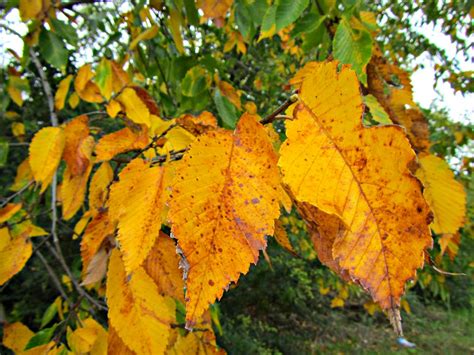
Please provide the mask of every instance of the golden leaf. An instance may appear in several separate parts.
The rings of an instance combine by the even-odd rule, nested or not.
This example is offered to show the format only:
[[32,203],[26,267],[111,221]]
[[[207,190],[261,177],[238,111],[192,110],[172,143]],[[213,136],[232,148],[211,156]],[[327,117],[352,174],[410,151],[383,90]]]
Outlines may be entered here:
[[466,195],[463,185],[455,179],[454,175],[449,166],[443,159],[432,155],[426,155],[419,159],[420,168],[416,171],[416,176],[420,179],[424,186],[423,194],[431,209],[434,215],[434,219],[431,227],[436,234],[455,234],[458,230],[463,225],[466,211]]
[[128,355],[136,355],[136,353],[129,348],[122,340],[117,333],[117,332],[113,327],[109,325],[108,338],[108,350],[109,354]]
[[86,229],[82,238],[81,243],[81,254],[83,265],[83,269],[84,271],[88,269],[88,266],[94,256],[99,250],[105,239],[110,236],[113,236],[115,231],[115,225],[110,220],[107,212],[100,212],[91,220]]
[[247,272],[251,263],[257,263],[259,251],[266,247],[265,235],[273,235],[274,221],[279,215],[279,177],[276,165],[277,157],[262,125],[258,123],[255,116],[244,114],[240,120],[234,133],[221,129],[209,132],[197,138],[191,145],[176,173],[176,181],[173,187],[173,197],[170,202],[169,218],[172,223],[172,230],[190,266],[187,282],[187,321],[190,325],[201,316],[212,302],[221,297],[225,288],[232,282],[236,282],[241,274]]
[[85,141],[89,136],[88,116],[84,115],[81,115],[68,122],[64,128],[65,138],[65,144],[63,154],[63,158],[67,165],[69,172],[74,176],[83,174],[90,165],[90,154],[86,151],[80,150]]
[[106,296],[109,309],[108,314],[110,327],[114,329],[125,344],[132,350],[139,354],[163,354],[167,346],[171,325],[175,318],[175,303],[172,298],[161,296],[152,278],[140,266],[127,278],[124,266],[120,257],[120,252],[115,249],[112,253],[109,264],[109,269],[107,275],[107,285]]
[[25,130],[25,126],[23,123],[19,122],[13,122],[11,128],[12,128],[12,132],[15,137],[19,138],[20,141],[23,141],[23,137],[24,137],[26,132]]
[[8,246],[11,240],[11,236],[8,228],[7,227],[4,227],[0,228],[0,251],[1,251],[6,247]]
[[25,187],[32,179],[33,181],[33,176],[31,171],[29,162],[29,158],[27,158],[24,160],[18,165],[16,174],[14,182],[10,188],[10,190],[14,191],[18,191]]
[[182,273],[179,267],[180,259],[176,251],[176,246],[174,241],[167,235],[160,231],[154,245],[148,255],[143,265],[143,267],[147,273],[154,281],[160,293],[164,296],[169,296],[184,303],[184,282]]
[[149,139],[146,128],[136,133],[127,127],[117,131],[106,135],[99,140],[95,148],[95,152],[97,157],[97,161],[106,161],[111,159],[118,154],[137,149],[141,149],[147,146]]
[[89,189],[89,209],[92,215],[96,215],[104,206],[107,196],[107,189],[113,179],[113,170],[108,162],[103,162],[92,177]]
[[140,41],[147,40],[154,38],[159,32],[159,29],[157,25],[153,25],[153,26],[145,30],[135,37],[131,43],[130,42],[129,50],[134,50],[137,45]]
[[75,109],[79,103],[80,101],[80,99],[76,92],[73,92],[70,96],[68,101],[69,105],[72,109]]
[[130,79],[129,75],[125,72],[119,64],[113,61],[111,61],[112,72],[113,78],[113,90],[115,93],[119,93],[123,88],[129,84],[131,80]]
[[41,193],[44,192],[52,180],[55,172],[59,164],[63,151],[65,143],[65,135],[63,129],[56,127],[45,127],[38,131],[33,138],[29,148],[29,163],[34,179],[41,184]]
[[58,88],[55,95],[55,108],[58,110],[62,110],[64,107],[65,102],[67,94],[69,90],[70,84],[73,78],[73,75],[68,75],[67,77],[62,80],[61,81],[58,86]]
[[117,115],[121,110],[121,106],[119,102],[115,100],[112,99],[106,106],[106,111],[108,115],[112,118],[115,118]]
[[236,90],[230,83],[220,80],[217,77],[216,84],[222,95],[226,97],[230,102],[240,110],[242,109],[242,107],[240,97],[242,93],[240,90]]
[[78,96],[83,100],[87,102],[96,103],[100,103],[104,101],[101,95],[99,87],[95,83],[91,81],[95,75],[92,71],[90,64],[86,64],[79,69],[76,77],[74,83],[75,90]]
[[197,0],[197,6],[202,10],[204,14],[203,19],[213,19],[224,18],[227,12],[230,8],[234,0]]
[[11,324],[5,324],[3,328],[3,337],[2,344],[6,347],[13,351],[15,354],[22,353],[31,338],[35,334],[26,326],[20,322],[16,322]]
[[211,113],[207,111],[203,111],[197,116],[195,116],[188,114],[183,115],[176,119],[176,123],[177,123],[182,127],[192,134],[197,135],[202,134],[210,130],[217,128],[217,120],[215,116]]
[[160,214],[165,204],[164,184],[164,168],[159,166],[153,167],[138,157],[130,162],[119,175],[119,181],[113,184],[110,189],[109,208],[109,215],[112,221],[118,221],[118,233],[117,237],[119,241],[127,274],[129,274],[142,264],[153,246],[161,228],[161,222]]
[[30,240],[21,236],[12,239],[8,245],[3,248],[0,252],[0,285],[2,285],[17,273],[22,270],[24,266],[30,257],[32,253],[32,244]]
[[43,1],[41,0],[20,0],[19,3],[19,8],[21,19],[24,21],[33,20],[37,18],[41,13],[43,9]]
[[150,117],[150,113],[148,108],[144,102],[139,97],[134,89],[130,88],[125,88],[122,92],[116,99],[124,106],[127,118],[138,124],[144,124],[149,128],[151,124]]
[[82,321],[82,327],[77,328],[75,331],[68,334],[68,344],[73,352],[76,354],[83,354],[88,353],[96,355],[107,355],[107,341],[108,335],[104,328],[92,318],[88,318]]
[[274,236],[275,239],[278,243],[281,246],[285,249],[292,253],[296,253],[295,252],[292,246],[287,233],[284,227],[280,221],[281,220],[277,220],[275,223],[275,227]]
[[285,181],[298,201],[310,203],[327,213],[337,215],[347,228],[343,234],[336,237],[333,247],[333,257],[343,269],[348,270],[351,278],[360,283],[384,309],[392,309],[399,306],[406,280],[415,277],[416,269],[423,266],[425,249],[433,245],[428,226],[431,220],[430,211],[422,196],[420,183],[410,173],[406,166],[416,158],[401,127],[392,125],[364,128],[361,121],[363,107],[358,81],[354,72],[344,65],[338,73],[338,62],[318,63],[311,73],[303,79],[299,104],[295,110],[296,120],[287,122],[287,139],[282,146],[279,164]]
[[22,205],[21,203],[8,203],[6,206],[0,209],[0,223],[3,223],[7,221],[17,213],[21,209]]

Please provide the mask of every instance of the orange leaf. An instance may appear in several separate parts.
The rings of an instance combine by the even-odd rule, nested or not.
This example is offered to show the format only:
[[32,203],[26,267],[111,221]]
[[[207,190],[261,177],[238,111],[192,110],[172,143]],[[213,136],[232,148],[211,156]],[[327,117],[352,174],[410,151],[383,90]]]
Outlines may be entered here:
[[22,353],[31,338],[34,334],[29,328],[20,322],[16,322],[11,324],[5,324],[3,328],[3,337],[2,344],[11,350],[15,353]]
[[70,173],[74,176],[84,174],[90,163],[90,156],[85,152],[81,151],[81,147],[84,142],[89,136],[88,116],[84,115],[81,115],[68,122],[64,128],[65,138],[65,145],[63,153],[63,159],[65,160]]
[[8,203],[6,206],[0,209],[0,223],[3,223],[7,221],[12,217],[21,209],[22,205],[21,203]]
[[129,151],[146,147],[149,141],[147,130],[143,129],[137,133],[136,133],[127,127],[117,131],[106,135],[99,140],[95,148],[95,152],[97,157],[97,161],[104,161],[112,159],[115,155]]
[[173,197],[170,202],[169,218],[172,222],[172,230],[189,264],[186,299],[187,312],[186,317],[188,324],[192,324],[203,314],[210,304],[221,297],[226,287],[232,282],[236,282],[241,274],[247,272],[251,263],[257,263],[259,251],[266,247],[265,235],[273,235],[274,219],[279,216],[279,195],[278,191],[279,177],[276,165],[277,157],[262,125],[257,122],[257,117],[245,113],[240,120],[234,133],[221,129],[209,132],[197,138],[191,145],[176,173],[176,181],[173,186]]
[[428,226],[431,220],[431,213],[422,195],[419,181],[410,174],[407,165],[416,158],[401,127],[390,125],[366,128],[361,123],[363,107],[358,81],[354,72],[344,65],[338,73],[338,62],[317,63],[311,74],[303,78],[299,104],[295,110],[296,120],[287,121],[287,139],[282,146],[279,165],[284,176],[283,180],[291,189],[293,194],[298,201],[310,203],[327,213],[337,215],[347,228],[343,234],[336,237],[333,247],[333,256],[342,268],[349,271],[351,278],[359,282],[384,309],[391,309],[393,314],[400,303],[400,298],[404,291],[406,281],[415,276],[416,269],[423,266],[425,249],[433,245]]
[[106,201],[107,193],[107,189],[113,179],[113,170],[108,162],[104,162],[95,173],[92,178],[89,188],[89,209],[94,216],[103,208]]

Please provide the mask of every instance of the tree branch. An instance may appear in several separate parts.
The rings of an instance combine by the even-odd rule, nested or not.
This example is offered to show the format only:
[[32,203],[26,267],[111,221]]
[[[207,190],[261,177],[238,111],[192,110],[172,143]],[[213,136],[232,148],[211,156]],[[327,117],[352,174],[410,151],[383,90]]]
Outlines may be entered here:
[[279,119],[287,117],[288,116],[279,116],[280,113],[284,111],[290,106],[294,103],[298,101],[298,96],[297,94],[293,94],[279,107],[269,115],[259,122],[263,125],[270,123],[271,123],[277,119]]

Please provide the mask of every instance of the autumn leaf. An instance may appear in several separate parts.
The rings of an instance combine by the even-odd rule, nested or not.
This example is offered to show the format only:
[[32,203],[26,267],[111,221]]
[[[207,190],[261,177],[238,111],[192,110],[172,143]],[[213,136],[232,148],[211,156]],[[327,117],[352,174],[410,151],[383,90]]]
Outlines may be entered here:
[[196,135],[202,134],[210,130],[217,128],[217,120],[215,116],[211,113],[207,111],[203,111],[203,112],[196,116],[188,114],[183,115],[176,119],[176,122],[182,127],[193,134]]
[[295,120],[287,122],[287,139],[281,147],[279,165],[283,174],[283,181],[287,184],[298,201],[313,204],[324,212],[338,216],[347,228],[343,234],[336,237],[333,247],[333,258],[338,261],[342,269],[348,270],[351,278],[359,282],[384,309],[397,309],[406,281],[415,276],[416,269],[423,266],[425,249],[433,245],[428,226],[431,220],[431,214],[421,192],[420,184],[410,173],[406,166],[416,158],[402,130],[399,126],[381,126],[364,128],[361,121],[363,107],[357,79],[354,72],[344,66],[338,73],[337,62],[315,64],[314,70],[304,78],[301,86],[300,102],[295,111]]
[[21,209],[22,205],[21,203],[9,203],[0,209],[0,224],[5,222],[9,220],[12,217]]
[[109,101],[109,102],[106,106],[106,111],[108,115],[112,118],[115,118],[117,115],[121,110],[121,106],[119,102],[113,99]]
[[246,273],[251,263],[257,263],[259,251],[266,247],[265,235],[273,235],[274,221],[279,215],[279,196],[278,191],[279,177],[276,165],[277,157],[263,127],[256,121],[256,117],[245,113],[240,120],[235,132],[221,129],[208,132],[192,143],[179,168],[173,188],[173,197],[170,202],[169,218],[172,223],[172,230],[190,266],[187,282],[186,305],[186,317],[188,324],[192,324],[201,316],[211,303],[220,298],[229,283],[237,281],[241,273]]
[[127,118],[138,124],[143,124],[150,128],[150,124],[151,126],[150,117],[150,113],[147,107],[137,94],[135,90],[131,88],[125,88],[122,92],[116,99],[124,106]]
[[100,103],[104,101],[99,88],[92,80],[96,74],[92,70],[90,64],[86,64],[79,69],[76,77],[74,81],[74,87],[77,94],[81,99],[87,102],[94,103]]
[[142,264],[153,246],[161,228],[161,222],[160,214],[165,204],[164,183],[165,168],[158,166],[151,167],[150,164],[139,158],[130,162],[119,175],[119,181],[113,184],[110,189],[109,208],[109,215],[112,220],[118,222],[118,233],[117,237],[119,241],[127,274],[129,274]]
[[131,355],[136,355],[136,353],[129,348],[122,340],[115,329],[111,326],[109,326],[108,337],[108,350],[109,354]]
[[280,221],[280,220],[275,221],[275,226],[274,237],[278,244],[288,251],[292,253],[296,253],[295,252],[292,246],[287,233],[284,227]]
[[31,241],[27,238],[20,236],[11,240],[0,252],[0,285],[2,285],[12,277],[23,269],[24,266],[30,257],[32,253],[32,245]]
[[[226,13],[230,8],[234,0],[197,0],[197,6],[202,10],[204,14],[203,18],[208,19],[213,19],[222,20],[225,16]],[[223,26],[218,26],[221,27]]]
[[149,139],[146,129],[143,129],[136,133],[129,128],[126,127],[118,131],[105,135],[100,139],[95,147],[95,150],[97,161],[106,161],[111,159],[118,154],[137,149],[141,149],[147,146]]
[[172,298],[161,296],[152,278],[140,267],[135,269],[134,273],[127,278],[124,266],[120,257],[120,252],[115,249],[112,253],[109,264],[109,269],[107,275],[107,287],[106,294],[109,311],[108,315],[110,324],[115,330],[127,347],[139,354],[161,354],[165,352],[172,323],[175,317],[175,304]]
[[41,192],[44,192],[52,180],[61,158],[65,144],[65,135],[63,129],[56,127],[45,127],[38,131],[33,138],[29,150],[29,163],[34,179],[41,184]]
[[154,244],[145,261],[143,267],[147,273],[154,281],[160,294],[171,297],[184,303],[184,282],[182,272],[179,268],[180,259],[177,253],[175,242],[167,235],[160,231],[159,235],[156,239]]
[[423,194],[433,213],[434,217],[431,227],[436,234],[455,234],[459,228],[463,226],[466,212],[466,195],[463,185],[455,179],[454,175],[449,166],[443,159],[432,155],[425,155],[419,159],[420,166],[416,173],[416,175],[424,185],[424,189]]
[[103,162],[94,174],[91,180],[89,188],[89,210],[91,211],[92,215],[96,215],[104,206],[106,201],[107,195],[107,188],[111,183],[113,179],[113,172],[112,168],[108,162]]
[[55,108],[58,110],[62,110],[64,107],[65,102],[66,98],[71,82],[73,78],[73,75],[68,75],[67,77],[62,80],[61,81],[58,86],[58,88],[55,95]]
[[[88,149],[84,150],[84,142],[89,136],[88,116],[84,115],[81,115],[68,122],[64,128],[65,138],[65,145],[63,153],[63,158],[66,162],[69,172],[74,176],[83,174],[90,165],[90,153]],[[91,142],[87,143],[91,145]]]
[[31,338],[34,334],[27,326],[20,322],[16,322],[11,324],[5,324],[3,328],[3,336],[2,345],[12,350],[15,354],[22,353]]
[[106,330],[92,318],[87,318],[81,322],[82,326],[78,328],[67,336],[68,344],[73,352],[76,354],[83,354],[87,353],[99,355],[107,355],[107,343],[108,335]]
[[11,187],[10,186],[10,190],[14,191],[18,191],[25,187],[28,183],[33,180],[33,176],[31,170],[29,162],[29,158],[27,158],[24,160],[18,165],[16,174],[15,179]]

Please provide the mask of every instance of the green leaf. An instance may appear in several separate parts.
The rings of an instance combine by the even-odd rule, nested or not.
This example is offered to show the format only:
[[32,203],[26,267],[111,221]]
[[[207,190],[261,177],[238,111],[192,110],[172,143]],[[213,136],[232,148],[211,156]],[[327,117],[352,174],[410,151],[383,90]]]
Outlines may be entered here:
[[309,0],[280,0],[277,5],[276,12],[276,18],[275,16],[276,24],[276,30],[278,31],[294,22],[303,12],[307,7],[309,3]]
[[210,78],[206,70],[200,66],[196,66],[188,70],[181,84],[181,91],[184,96],[192,97],[196,96],[201,93],[209,87],[210,82]]
[[46,310],[42,318],[40,328],[42,328],[48,324],[56,315],[58,311],[57,305],[56,303],[52,303]]
[[226,97],[222,95],[218,89],[216,89],[213,97],[219,116],[220,122],[222,127],[230,129],[235,129],[236,124],[238,119],[237,111],[235,107]]
[[0,139],[0,167],[3,167],[7,163],[9,150],[9,145],[7,141],[5,139],[1,138]]
[[39,50],[44,59],[50,64],[60,70],[64,72],[68,61],[68,51],[66,48],[64,43],[60,37],[54,33],[43,28],[40,34],[39,39]]
[[250,8],[246,5],[244,1],[240,1],[236,3],[235,14],[235,20],[238,28],[240,32],[246,41],[249,41],[253,37],[255,30],[252,19],[252,15],[250,11]]
[[187,19],[190,25],[197,26],[199,25],[199,15],[196,8],[194,0],[184,0],[184,5],[186,13]]
[[388,114],[387,113],[378,101],[377,98],[370,94],[366,95],[368,96],[364,96],[364,104],[368,107],[372,117],[372,119],[378,123],[383,124],[393,124],[392,120],[390,119]]
[[57,19],[51,18],[51,21],[56,33],[57,34],[68,43],[73,46],[75,47],[77,46],[78,38],[76,30],[70,25]]
[[337,28],[334,39],[334,57],[341,62],[345,64],[351,64],[359,79],[363,84],[367,85],[367,76],[365,70],[367,64],[371,58],[372,48],[372,39],[370,33],[364,30],[356,30],[351,27],[349,21],[345,18],[343,18]]
[[100,90],[102,95],[108,99],[109,99],[108,94],[109,96],[111,91],[110,89],[108,93],[107,91],[107,85],[110,83],[109,80],[112,74],[112,69],[110,61],[105,58],[102,58],[99,64],[96,69],[96,72],[95,81],[98,86]]
[[59,323],[55,323],[52,327],[41,330],[32,337],[29,341],[24,350],[28,350],[35,347],[46,344],[50,341]]
[[320,16],[316,13],[310,12],[303,17],[296,23],[294,28],[291,33],[291,37],[295,37],[303,33],[307,33],[315,31],[324,21],[326,18],[326,16]]

